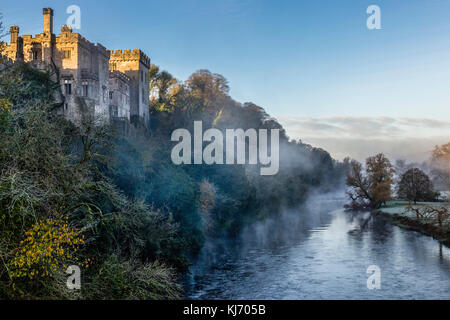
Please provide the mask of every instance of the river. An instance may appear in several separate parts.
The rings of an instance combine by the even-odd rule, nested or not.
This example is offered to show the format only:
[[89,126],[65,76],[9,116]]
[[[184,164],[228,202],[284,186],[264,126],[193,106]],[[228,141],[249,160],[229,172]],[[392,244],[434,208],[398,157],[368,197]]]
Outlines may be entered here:
[[[296,210],[289,210],[276,217],[247,227],[238,239],[217,241],[206,244],[198,260],[191,268],[191,274],[186,281],[186,290],[188,299],[450,299],[450,250],[430,237],[394,226],[388,222],[367,212],[350,213],[343,210],[344,198],[339,195],[316,196],[304,206]],[[367,267],[375,265],[380,268],[380,289],[368,290],[367,279],[371,274],[367,273]]]

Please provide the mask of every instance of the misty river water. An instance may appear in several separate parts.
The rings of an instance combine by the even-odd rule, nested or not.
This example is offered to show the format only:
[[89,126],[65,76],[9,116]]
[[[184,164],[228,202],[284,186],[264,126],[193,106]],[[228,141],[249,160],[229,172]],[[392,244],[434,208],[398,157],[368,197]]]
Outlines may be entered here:
[[[344,199],[338,195],[327,195],[311,199],[304,207],[284,213],[276,218],[257,223],[245,229],[239,239],[217,241],[206,245],[199,259],[191,268],[191,274],[186,281],[187,297],[191,299],[450,299],[450,249],[430,237],[394,226],[380,217],[373,216],[368,212],[350,213],[343,210]],[[372,290],[367,289],[367,268],[373,264],[381,269],[381,288]]]

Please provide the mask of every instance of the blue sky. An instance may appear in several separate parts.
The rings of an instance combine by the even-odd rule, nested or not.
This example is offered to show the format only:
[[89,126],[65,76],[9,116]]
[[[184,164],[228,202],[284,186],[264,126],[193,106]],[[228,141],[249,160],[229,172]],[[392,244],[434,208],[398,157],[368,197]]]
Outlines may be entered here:
[[[183,81],[197,69],[205,68],[224,75],[230,82],[232,97],[241,102],[251,101],[263,107],[285,125],[289,135],[325,148],[338,158],[348,154],[357,157],[363,157],[372,150],[364,150],[371,142],[393,157],[408,157],[420,159],[436,144],[450,139],[450,1],[444,0],[324,0],[294,1],[242,0],[78,1],[2,0],[2,9],[6,25],[18,24],[21,28],[21,34],[36,34],[42,32],[42,7],[52,7],[55,11],[55,30],[59,32],[60,27],[67,20],[66,8],[74,3],[81,8],[82,22],[80,33],[93,42],[99,42],[111,49],[139,47],[147,52],[153,62]],[[366,26],[366,9],[371,3],[381,7],[382,30],[368,30]],[[373,130],[369,134],[365,129],[373,126]]]

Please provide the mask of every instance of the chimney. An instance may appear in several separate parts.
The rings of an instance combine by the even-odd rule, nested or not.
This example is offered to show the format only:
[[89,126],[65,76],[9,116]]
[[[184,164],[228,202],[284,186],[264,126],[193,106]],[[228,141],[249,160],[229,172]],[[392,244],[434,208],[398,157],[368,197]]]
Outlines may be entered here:
[[43,32],[46,34],[53,34],[53,9],[49,8],[44,8],[43,11],[43,20],[44,18]]
[[10,28],[11,44],[16,43],[17,43],[19,31],[19,27],[17,26],[11,26]]

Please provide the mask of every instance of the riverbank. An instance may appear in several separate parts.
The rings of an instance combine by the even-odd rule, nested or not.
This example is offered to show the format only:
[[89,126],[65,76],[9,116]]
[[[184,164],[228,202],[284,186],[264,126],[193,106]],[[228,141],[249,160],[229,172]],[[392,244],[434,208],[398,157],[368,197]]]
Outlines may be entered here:
[[[400,201],[396,200],[387,202],[387,206],[373,211],[372,213],[380,216],[395,225],[405,229],[419,232],[428,236],[430,236],[437,240],[441,243],[450,248],[450,225],[449,221],[445,221],[443,228],[439,226],[436,220],[428,217],[423,219],[418,219],[414,213],[410,211],[408,213],[407,208],[409,205],[409,201]],[[419,209],[429,206],[437,208],[442,207],[450,208],[450,202],[419,202],[412,208]]]

